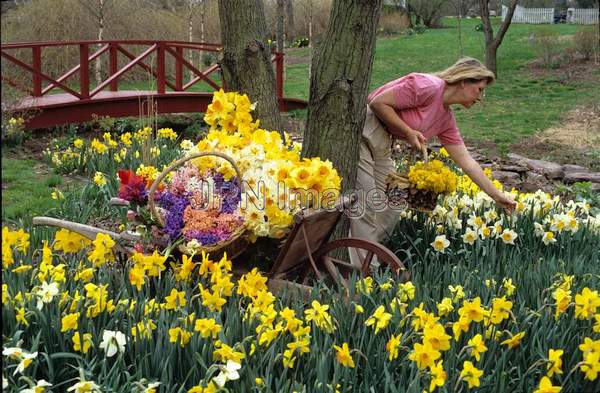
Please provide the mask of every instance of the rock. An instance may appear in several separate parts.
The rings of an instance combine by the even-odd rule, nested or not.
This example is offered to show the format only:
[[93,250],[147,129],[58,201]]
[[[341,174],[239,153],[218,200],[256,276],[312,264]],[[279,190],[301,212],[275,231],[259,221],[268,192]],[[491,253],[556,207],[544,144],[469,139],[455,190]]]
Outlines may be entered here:
[[549,184],[545,176],[534,172],[527,172],[523,181],[521,185],[521,191],[530,192],[534,192],[539,189],[543,189]]
[[593,183],[600,183],[600,172],[591,172],[569,172],[565,174],[564,179],[565,183],[571,183],[589,181]]
[[527,159],[526,157],[513,153],[508,153],[507,156],[508,159],[513,162],[519,163]]
[[540,160],[526,159],[525,158],[524,163],[529,169],[544,175],[550,179],[561,178],[565,175],[562,166],[562,165],[552,162]]
[[592,183],[591,191],[592,190],[594,192],[600,192],[600,183]]
[[565,176],[567,172],[590,172],[590,169],[587,168],[582,166],[570,164],[564,164],[563,167],[563,171],[565,172]]
[[503,184],[506,189],[510,189],[519,185],[521,181],[521,177],[518,173],[506,171],[493,171],[492,174],[494,179],[498,180]]
[[527,167],[519,165],[504,164],[500,164],[499,169],[499,170],[504,171],[523,173],[528,171]]

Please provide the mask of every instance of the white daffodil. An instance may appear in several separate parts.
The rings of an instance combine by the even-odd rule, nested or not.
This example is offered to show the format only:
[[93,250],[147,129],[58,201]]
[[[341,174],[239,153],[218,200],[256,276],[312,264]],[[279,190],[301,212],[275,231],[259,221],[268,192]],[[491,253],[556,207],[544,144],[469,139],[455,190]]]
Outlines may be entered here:
[[153,383],[149,383],[148,386],[144,389],[143,393],[156,393],[156,391],[158,387],[160,384],[160,382],[151,382]]
[[49,383],[43,379],[42,379],[38,381],[37,381],[36,385],[30,388],[24,389],[19,392],[21,393],[44,393],[47,387],[51,387],[52,385],[53,384]]
[[546,231],[545,230],[543,225],[537,222],[534,222],[534,232],[536,236],[540,237],[544,235]]
[[486,221],[487,222],[491,222],[495,221],[498,217],[498,214],[495,209],[491,209],[493,210],[489,210],[484,213],[484,217]]
[[15,360],[20,360],[22,357],[24,352],[23,351],[20,347],[7,347],[9,348],[4,348],[2,352],[3,356],[7,356],[12,359]]
[[447,240],[445,235],[438,235],[432,243],[430,243],[433,248],[437,251],[443,253],[444,253],[446,248],[450,245],[450,242]]
[[125,335],[119,331],[103,330],[103,339],[99,347],[105,350],[107,357],[112,357],[118,352],[124,352],[125,348],[126,340]]
[[44,281],[41,286],[37,293],[38,298],[37,307],[40,311],[43,307],[43,304],[52,302],[53,298],[59,293],[58,284],[55,282],[48,283]]
[[547,232],[546,231],[542,238],[542,242],[546,245],[557,242],[556,241],[556,239],[554,233],[550,231]]
[[470,226],[480,228],[484,226],[485,226],[486,222],[481,217],[474,214],[473,213],[467,221],[467,224]]
[[505,244],[513,244],[514,246],[514,241],[518,236],[516,232],[512,230],[508,229],[505,229],[500,236],[502,240]]
[[219,365],[219,369],[221,370],[220,374],[215,378],[213,380],[219,387],[223,387],[227,381],[236,380],[240,377],[238,372],[241,368],[241,365],[231,360],[228,360],[226,365]]
[[102,393],[99,386],[92,381],[81,381],[67,389],[68,392],[73,391],[76,393]]
[[4,391],[7,387],[8,389],[8,382],[7,377],[6,379],[4,375],[2,377],[2,388]]
[[476,241],[478,237],[477,232],[471,229],[472,228],[467,228],[466,232],[462,235],[463,242],[468,244],[473,245],[475,241]]
[[14,373],[12,374],[14,375],[18,373],[23,373],[23,372],[33,361],[37,356],[39,352],[33,352],[35,353],[27,354],[23,354],[23,356]]

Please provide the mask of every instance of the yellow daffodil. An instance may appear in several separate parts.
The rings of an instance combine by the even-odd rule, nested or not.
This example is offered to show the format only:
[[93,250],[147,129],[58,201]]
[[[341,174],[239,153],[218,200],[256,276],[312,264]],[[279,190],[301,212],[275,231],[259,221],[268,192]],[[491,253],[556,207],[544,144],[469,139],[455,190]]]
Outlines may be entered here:
[[347,343],[343,343],[341,347],[336,345],[332,346],[336,351],[336,357],[338,362],[343,366],[351,368],[354,368],[355,366],[353,359],[351,355],[349,347]]
[[521,332],[514,335],[510,338],[501,342],[501,345],[506,345],[508,348],[513,349],[518,347],[521,343],[521,341],[525,335],[525,332]]
[[440,352],[432,348],[429,343],[420,344],[422,343],[414,343],[413,351],[409,354],[408,358],[416,363],[417,367],[421,370],[435,366],[435,361],[440,358],[441,355]]
[[434,365],[434,366],[430,368],[431,379],[429,389],[430,393],[434,391],[438,387],[444,386],[447,376],[446,372],[443,368],[443,360],[441,360]]
[[564,350],[558,350],[550,349],[548,354],[547,375],[548,377],[552,377],[555,373],[558,374],[563,374],[562,367],[562,360],[561,358],[563,354]]
[[468,388],[479,387],[480,385],[480,378],[484,372],[478,369],[469,361],[464,361],[462,371],[461,369],[460,378],[468,383]]
[[591,319],[597,311],[598,307],[600,307],[600,296],[596,290],[592,291],[587,287],[585,287],[580,294],[576,294],[575,299],[575,317],[578,319]]
[[390,313],[385,312],[385,307],[381,304],[375,311],[366,321],[365,324],[367,326],[375,326],[375,335],[381,330],[387,327],[392,316]]
[[482,334],[477,334],[472,338],[468,341],[469,351],[470,354],[478,361],[480,360],[481,356],[481,354],[487,351],[487,348],[481,335]]
[[402,335],[401,334],[397,336],[396,336],[392,334],[390,338],[386,344],[386,350],[388,353],[388,359],[390,362],[398,358],[399,353],[399,349]]
[[540,382],[536,390],[534,390],[534,393],[558,393],[562,390],[560,386],[554,386],[551,381],[551,379],[546,376],[544,376],[540,381]]
[[77,352],[81,352],[86,355],[89,349],[92,345],[92,335],[89,333],[84,333],[83,336],[83,344],[81,341],[81,337],[79,332],[75,332],[72,338],[73,344],[73,350]]

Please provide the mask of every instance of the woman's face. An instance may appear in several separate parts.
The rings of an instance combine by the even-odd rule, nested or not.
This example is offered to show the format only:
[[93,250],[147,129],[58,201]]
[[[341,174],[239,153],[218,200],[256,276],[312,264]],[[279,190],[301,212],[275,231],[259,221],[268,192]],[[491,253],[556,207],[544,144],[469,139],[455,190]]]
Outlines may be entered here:
[[482,80],[473,82],[464,81],[461,83],[462,91],[462,95],[460,103],[463,107],[469,108],[477,102],[483,99],[484,91],[487,86],[487,80]]

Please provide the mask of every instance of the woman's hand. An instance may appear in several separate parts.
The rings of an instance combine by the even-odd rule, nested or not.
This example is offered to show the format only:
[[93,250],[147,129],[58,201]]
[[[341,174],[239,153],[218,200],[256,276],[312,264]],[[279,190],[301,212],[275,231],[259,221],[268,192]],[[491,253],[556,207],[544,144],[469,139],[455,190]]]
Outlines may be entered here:
[[501,207],[508,213],[512,213],[515,208],[517,203],[510,197],[504,193],[503,192],[499,192],[493,199],[499,207]]
[[427,142],[427,140],[423,135],[421,132],[414,130],[411,129],[405,136],[407,141],[411,146],[413,148],[420,151],[422,150],[422,143],[425,147],[426,146]]

